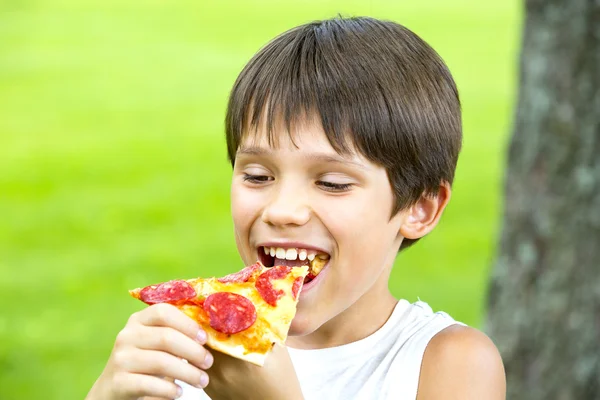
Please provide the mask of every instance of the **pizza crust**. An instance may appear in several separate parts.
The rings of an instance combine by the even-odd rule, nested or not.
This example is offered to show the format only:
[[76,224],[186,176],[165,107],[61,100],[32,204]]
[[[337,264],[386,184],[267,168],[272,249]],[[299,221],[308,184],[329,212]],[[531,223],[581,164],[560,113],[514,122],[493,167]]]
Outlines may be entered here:
[[[242,344],[235,345],[231,345],[225,342],[221,342],[215,339],[209,335],[207,341],[207,346],[213,349],[229,355],[236,358],[244,360],[259,366],[263,366],[266,358],[269,352],[262,353],[254,352],[247,352],[245,348]],[[275,343],[271,343],[271,350],[274,344]]]

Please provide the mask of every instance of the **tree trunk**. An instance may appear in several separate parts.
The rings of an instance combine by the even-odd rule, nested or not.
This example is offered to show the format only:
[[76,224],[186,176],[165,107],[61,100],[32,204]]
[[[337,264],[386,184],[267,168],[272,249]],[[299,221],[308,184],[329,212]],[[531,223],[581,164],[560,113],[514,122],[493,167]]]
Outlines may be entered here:
[[486,329],[501,351],[507,372],[508,399],[547,400],[600,400],[600,0],[527,0],[520,66],[520,85],[514,130],[509,152],[505,189],[505,212],[498,258],[493,273],[489,296],[489,314]]

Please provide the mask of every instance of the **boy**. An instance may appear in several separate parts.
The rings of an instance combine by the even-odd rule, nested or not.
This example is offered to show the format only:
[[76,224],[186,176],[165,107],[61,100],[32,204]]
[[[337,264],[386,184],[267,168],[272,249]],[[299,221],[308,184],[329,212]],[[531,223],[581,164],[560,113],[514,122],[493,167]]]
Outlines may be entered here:
[[286,348],[276,347],[263,368],[203,348],[205,334],[194,322],[170,305],[154,305],[134,314],[118,336],[108,364],[88,395],[88,399],[134,399],[141,396],[228,399],[504,399],[505,385],[502,361],[495,347],[484,334],[456,322],[445,313],[433,313],[425,303],[396,300],[388,290],[388,278],[397,253],[434,229],[448,203],[462,136],[459,98],[455,84],[443,61],[425,42],[399,24],[368,18],[337,18],[303,25],[282,34],[260,50],[239,75],[231,93],[226,120],[227,146],[232,165],[231,206],[237,247],[246,266],[268,252],[276,265],[300,266],[308,253],[329,260],[319,275],[304,286]]

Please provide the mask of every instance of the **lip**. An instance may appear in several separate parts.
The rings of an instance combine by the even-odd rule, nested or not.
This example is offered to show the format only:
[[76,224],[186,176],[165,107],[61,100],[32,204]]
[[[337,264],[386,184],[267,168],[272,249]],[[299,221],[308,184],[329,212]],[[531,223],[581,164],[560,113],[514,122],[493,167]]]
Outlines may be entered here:
[[257,249],[261,247],[270,247],[293,248],[297,248],[316,251],[318,253],[324,253],[330,255],[330,252],[320,247],[314,246],[304,243],[300,242],[284,241],[270,241],[266,242],[262,242],[257,245]]
[[321,271],[313,280],[308,283],[303,285],[302,289],[300,292],[300,299],[313,288],[317,286],[324,278],[323,277],[327,274],[329,265],[331,260],[331,258],[325,265]]

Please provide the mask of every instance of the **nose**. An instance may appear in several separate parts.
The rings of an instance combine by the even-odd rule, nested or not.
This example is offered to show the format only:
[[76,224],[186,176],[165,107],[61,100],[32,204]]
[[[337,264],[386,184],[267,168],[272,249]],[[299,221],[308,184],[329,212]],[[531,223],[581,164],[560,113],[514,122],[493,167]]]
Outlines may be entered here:
[[307,200],[306,192],[293,187],[290,185],[282,186],[273,190],[271,199],[264,209],[261,217],[263,222],[275,226],[287,226],[292,225],[301,226],[305,224],[309,221],[311,212]]

